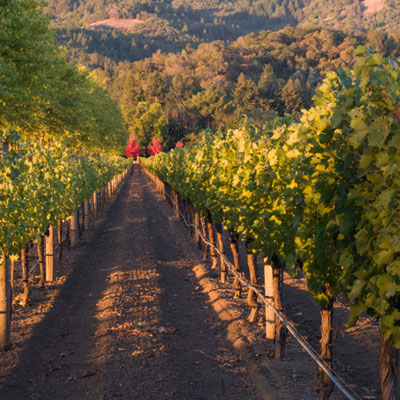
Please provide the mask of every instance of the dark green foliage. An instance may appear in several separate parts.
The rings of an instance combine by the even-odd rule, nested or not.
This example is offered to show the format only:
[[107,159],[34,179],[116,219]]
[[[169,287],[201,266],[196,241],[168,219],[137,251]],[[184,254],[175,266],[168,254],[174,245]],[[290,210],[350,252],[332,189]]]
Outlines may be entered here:
[[[164,52],[179,52],[189,43],[195,47],[204,42],[209,42],[217,40],[232,41],[246,34],[263,30],[278,30],[288,25],[320,26],[333,28],[348,32],[357,30],[366,32],[376,29],[385,31],[396,32],[399,18],[400,0],[386,0],[384,8],[375,12],[366,12],[364,2],[359,0],[240,0],[235,2],[224,0],[205,1],[175,0],[171,2],[143,0],[121,0],[116,3],[110,0],[49,0],[47,10],[53,17],[59,32],[59,42],[68,47],[71,58],[93,68],[101,67],[111,70],[116,62],[138,60],[149,56],[159,48]],[[126,30],[103,28],[89,29],[90,24],[109,17],[125,19],[136,18],[144,22]],[[386,52],[387,45],[383,44]]]

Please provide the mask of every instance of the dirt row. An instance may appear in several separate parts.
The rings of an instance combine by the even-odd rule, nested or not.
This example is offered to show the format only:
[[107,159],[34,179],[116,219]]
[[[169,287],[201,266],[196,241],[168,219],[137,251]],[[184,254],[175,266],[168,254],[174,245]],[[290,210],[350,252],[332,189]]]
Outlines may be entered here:
[[[128,179],[108,211],[81,240],[79,248],[69,251],[62,264],[57,266],[57,280],[44,290],[33,290],[31,303],[25,308],[17,307],[13,314],[12,350],[0,355],[0,399],[8,399],[183,399],[317,399],[313,382],[314,365],[290,337],[284,360],[273,360],[273,345],[264,339],[263,312],[256,324],[250,325],[246,322],[248,311],[244,299],[234,300],[230,283],[221,285],[215,272],[202,262],[188,233],[139,167],[135,166],[134,173]],[[337,305],[337,370],[356,391],[366,399],[378,398],[377,328],[375,322],[366,318],[352,330],[345,329],[348,308],[343,299]],[[308,339],[317,347],[319,334],[319,315],[301,277],[295,279],[287,276],[284,291],[284,307],[288,315]],[[331,398],[338,399],[344,398],[336,391]]]

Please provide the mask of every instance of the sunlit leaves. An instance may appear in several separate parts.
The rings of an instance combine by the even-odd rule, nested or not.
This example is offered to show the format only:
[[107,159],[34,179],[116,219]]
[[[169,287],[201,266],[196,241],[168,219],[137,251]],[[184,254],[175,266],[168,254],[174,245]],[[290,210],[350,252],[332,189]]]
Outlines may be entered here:
[[93,191],[103,187],[111,178],[129,165],[130,161],[114,156],[102,157],[85,153],[78,153],[65,147],[63,143],[54,141],[45,145],[33,140],[27,141],[22,139],[18,140],[14,138],[11,151],[0,160],[0,256],[4,254],[17,254],[28,240],[36,240],[39,236],[44,234],[50,224],[56,224],[59,219],[65,219],[84,200],[90,197]]
[[360,49],[361,56],[352,72],[331,73],[324,82],[315,98],[315,106],[308,111],[304,111],[299,124],[274,126],[273,132],[261,132],[248,124],[239,129],[220,134],[208,135],[196,146],[157,157],[146,165],[185,197],[191,199],[199,209],[210,211],[214,218],[251,240],[254,251],[262,251],[266,257],[278,253],[292,271],[299,259],[315,300],[323,307],[332,302],[340,292],[346,293],[353,302],[349,324],[354,324],[362,311],[382,319],[381,327],[384,337],[391,340],[393,346],[400,347],[400,148],[400,69],[397,62],[378,55],[365,53],[368,49]]

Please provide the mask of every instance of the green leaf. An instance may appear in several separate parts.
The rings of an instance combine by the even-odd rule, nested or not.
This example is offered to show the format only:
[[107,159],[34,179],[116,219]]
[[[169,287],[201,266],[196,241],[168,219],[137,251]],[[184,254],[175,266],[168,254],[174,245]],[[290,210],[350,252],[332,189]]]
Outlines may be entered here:
[[368,129],[368,141],[371,146],[382,146],[384,143],[390,132],[392,119],[388,118],[382,118],[372,122]]
[[358,318],[360,315],[361,314],[367,310],[366,305],[361,303],[357,303],[353,305],[350,310],[350,314],[348,322],[348,326],[351,327],[357,322]]

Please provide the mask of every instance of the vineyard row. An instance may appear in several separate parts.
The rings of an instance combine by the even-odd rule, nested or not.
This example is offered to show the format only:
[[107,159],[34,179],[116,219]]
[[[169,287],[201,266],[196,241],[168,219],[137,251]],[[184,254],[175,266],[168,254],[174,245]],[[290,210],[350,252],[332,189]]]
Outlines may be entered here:
[[[75,247],[78,241],[80,231],[88,228],[90,224],[90,215],[93,220],[97,215],[98,209],[106,204],[126,176],[132,161],[111,156],[103,157],[96,155],[82,154],[63,148],[56,142],[42,146],[33,141],[27,142],[20,138],[14,138],[9,150],[0,159],[0,173],[2,180],[0,186],[0,208],[1,212],[0,237],[0,349],[7,350],[10,346],[10,339],[13,289],[23,286],[20,304],[26,305],[30,295],[29,276],[38,265],[40,270],[40,279],[39,286],[44,286],[45,281],[54,281],[54,253],[56,241],[58,257],[61,257],[64,239],[67,239],[68,246]],[[34,245],[39,260],[30,271],[28,265],[29,251]],[[19,258],[21,269],[21,281],[16,286],[14,277],[15,263]]]
[[[263,303],[265,307],[265,330],[266,338],[275,341],[275,358],[283,358],[285,347],[286,328],[309,356],[313,359],[320,368],[349,400],[356,400],[353,394],[358,397],[352,389],[341,380],[325,361],[321,359],[309,343],[305,340],[292,323],[283,313],[282,300],[283,275],[281,266],[278,259],[269,263],[267,258],[264,267],[264,275],[265,279],[264,294],[261,293],[262,285],[254,285],[246,279],[245,274],[240,266],[239,257],[238,241],[231,238],[231,245],[235,266],[230,262],[226,255],[222,237],[224,232],[215,230],[211,220],[211,225],[207,224],[208,229],[204,229],[206,224],[200,224],[201,216],[190,202],[182,200],[178,193],[172,189],[149,171],[144,170],[147,176],[151,179],[163,196],[173,208],[176,214],[189,229],[198,249],[204,249],[203,259],[210,255],[215,269],[216,265],[215,258],[219,259],[218,266],[221,283],[226,283],[228,272],[233,276],[236,289],[235,298],[240,298],[243,289],[248,289],[249,298],[253,292],[257,297],[257,304],[250,304],[253,310],[249,320],[255,320],[256,316],[254,310],[258,311],[259,303]],[[249,265],[255,264],[257,272],[256,259],[252,254],[248,254]],[[217,236],[217,244],[215,240],[215,232]]]
[[[246,242],[251,285],[258,285],[254,256],[260,252],[270,263],[283,266],[292,274],[301,269],[316,303],[320,306],[321,324],[321,357],[328,365],[332,365],[333,336],[332,332],[333,306],[338,295],[343,294],[351,300],[350,326],[355,324],[360,314],[366,313],[379,319],[382,336],[381,361],[381,385],[383,400],[395,398],[398,376],[391,367],[399,357],[400,339],[400,217],[398,211],[400,207],[400,70],[398,62],[359,48],[360,57],[352,70],[329,74],[314,99],[315,105],[309,110],[304,110],[299,123],[285,117],[260,130],[247,121],[238,129],[215,133],[205,132],[198,143],[141,161],[146,168],[177,192],[183,200],[191,203],[200,213],[200,225],[212,231],[214,222],[218,246],[223,226],[229,230],[233,243],[239,234]],[[332,391],[332,382],[321,373],[319,389],[321,399],[327,399]],[[253,308],[249,318],[253,320],[257,312],[257,301],[254,291],[249,290],[248,304]],[[215,267],[217,258],[211,247],[211,256]],[[223,281],[226,267],[221,266]],[[213,234],[208,240],[214,243]]]

